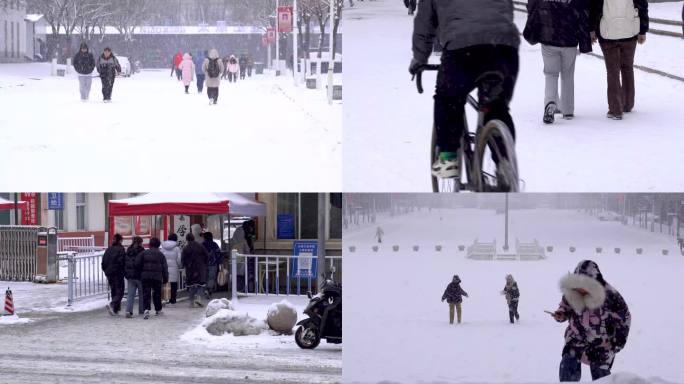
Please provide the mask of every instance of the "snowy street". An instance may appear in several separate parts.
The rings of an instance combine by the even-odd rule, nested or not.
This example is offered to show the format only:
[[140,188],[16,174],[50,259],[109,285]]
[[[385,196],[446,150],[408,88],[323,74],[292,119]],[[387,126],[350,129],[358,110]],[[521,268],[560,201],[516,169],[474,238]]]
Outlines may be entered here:
[[295,88],[292,76],[255,75],[237,84],[222,80],[218,104],[210,107],[206,93],[197,95],[196,83],[191,83],[190,94],[185,94],[181,83],[169,77],[169,70],[147,70],[128,78],[116,78],[112,104],[103,104],[100,78],[94,78],[89,102],[81,103],[76,76],[51,77],[49,64],[0,64],[0,126],[4,128],[0,143],[0,189],[80,191],[99,190],[165,190],[172,184],[175,191],[218,190],[265,190],[302,191],[341,190],[341,101],[328,106],[325,90],[309,90],[302,84]]
[[[514,251],[516,238],[527,243],[537,239],[542,246],[555,246],[544,261],[474,261],[466,258],[466,251],[458,251],[458,245],[470,246],[476,238],[485,243],[496,239],[499,253],[504,242],[504,216],[494,210],[462,209],[424,210],[395,218],[379,217],[377,223],[345,232],[345,276],[352,276],[355,284],[347,284],[345,332],[347,336],[344,359],[344,382],[349,383],[395,382],[400,383],[556,383],[567,323],[556,323],[544,310],[555,311],[562,297],[557,282],[566,273],[572,271],[580,260],[591,259],[597,262],[606,280],[620,292],[628,304],[632,317],[631,329],[625,349],[618,353],[610,376],[600,383],[684,383],[684,372],[681,368],[681,346],[684,340],[680,331],[684,308],[680,295],[684,288],[681,273],[684,268],[684,259],[675,240],[666,234],[652,233],[636,226],[606,221],[577,210],[510,210],[510,244]],[[463,324],[449,325],[448,306],[439,299],[454,274],[460,275],[462,288],[470,295],[463,302]],[[520,289],[520,323],[510,324],[505,298],[501,294],[508,273],[514,275]],[[371,251],[377,226],[381,226],[385,234],[378,252]],[[589,368],[583,365],[582,381],[590,381]],[[603,247],[603,254],[596,254],[595,247]],[[444,246],[441,252],[435,251],[435,244]],[[637,255],[635,248],[643,248],[643,255]],[[348,246],[356,246],[356,252],[348,252]],[[421,246],[417,253],[410,248],[415,245]],[[399,245],[399,252],[392,251],[392,245]],[[613,253],[616,247],[622,248],[620,254]],[[569,252],[570,246],[576,247],[576,253]],[[661,255],[664,248],[670,255]],[[642,382],[630,375],[638,375]]]
[[[0,369],[3,383],[53,382],[58,383],[90,383],[98,381],[117,383],[234,383],[240,382],[263,383],[333,383],[341,381],[342,360],[342,346],[322,343],[316,350],[302,350],[295,344],[293,336],[273,336],[265,332],[257,336],[212,336],[208,334],[200,338],[196,327],[204,317],[204,309],[189,309],[185,300],[173,308],[165,307],[163,317],[146,320],[139,318],[110,317],[103,308],[95,311],[56,315],[44,321],[0,327]],[[284,297],[241,299],[236,308],[258,318],[264,317],[269,303],[280,301]],[[297,308],[301,319],[301,311],[308,300],[289,296],[288,300]]]
[[[684,82],[635,69],[636,102],[634,111],[619,121],[607,120],[606,73],[603,59],[581,54],[577,59],[575,73],[575,120],[568,121],[558,118],[553,125],[543,125],[544,78],[540,44],[532,46],[523,40],[520,47],[520,70],[511,107],[513,119],[516,125],[518,164],[525,192],[543,192],[676,191],[684,189],[684,179],[676,176],[684,161],[681,145],[684,140],[684,132],[681,128],[684,110],[672,107],[684,92]],[[393,0],[379,0],[360,3],[345,12],[345,63],[348,76],[345,89],[347,102],[344,112],[344,188],[351,192],[425,192],[431,190],[429,167],[435,73],[426,73],[423,80],[426,93],[419,96],[408,72],[411,53],[412,18],[401,3]],[[637,46],[635,64],[654,68],[680,77],[684,76],[684,63],[681,59],[684,39],[648,34],[646,44]],[[656,4],[652,7],[656,16],[673,20],[681,19],[681,1],[666,5]],[[515,22],[521,32],[526,20],[526,13],[515,11]],[[477,117],[469,107],[468,120],[472,126]],[[594,53],[602,55],[597,43],[593,48]]]

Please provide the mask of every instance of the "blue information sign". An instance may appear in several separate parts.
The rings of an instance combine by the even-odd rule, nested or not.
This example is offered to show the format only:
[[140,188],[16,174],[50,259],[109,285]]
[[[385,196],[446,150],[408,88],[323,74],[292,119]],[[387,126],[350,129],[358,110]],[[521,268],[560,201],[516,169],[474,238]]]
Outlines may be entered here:
[[64,208],[64,194],[62,193],[48,193],[48,209],[51,210],[63,210]]
[[317,276],[317,267],[318,245],[317,241],[295,241],[293,245],[293,258],[292,277],[307,278],[315,279]]
[[277,219],[277,239],[295,239],[295,230],[294,215],[290,214],[278,214]]

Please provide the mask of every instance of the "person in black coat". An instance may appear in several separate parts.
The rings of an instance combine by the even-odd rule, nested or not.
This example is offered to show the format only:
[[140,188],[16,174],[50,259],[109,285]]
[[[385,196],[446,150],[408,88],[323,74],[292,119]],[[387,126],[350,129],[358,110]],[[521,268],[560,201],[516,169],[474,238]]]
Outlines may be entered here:
[[109,47],[106,47],[97,62],[97,70],[100,76],[102,83],[102,88],[103,98],[105,102],[111,102],[111,97],[115,78],[122,70],[117,58],[114,55]]
[[72,64],[78,75],[81,100],[85,101],[88,100],[91,88],[92,80],[92,73],[95,68],[95,61],[93,55],[89,51],[87,44],[84,41],[80,46],[79,52],[74,56]]
[[217,290],[217,278],[219,269],[222,267],[223,257],[220,247],[214,241],[212,232],[205,232],[203,235],[204,240],[202,244],[208,254],[207,269],[207,283],[205,293],[207,300],[211,299],[211,295]]
[[186,243],[181,254],[181,260],[186,276],[186,283],[189,294],[191,309],[195,305],[202,306],[198,293],[200,293],[207,281],[207,274],[208,254],[203,245],[196,242],[193,233],[186,234]]
[[460,325],[462,317],[462,312],[461,305],[463,296],[468,297],[468,294],[462,289],[460,285],[461,281],[458,275],[454,275],[451,283],[449,283],[442,297],[442,303],[446,300],[449,305],[450,312],[449,313],[450,324],[453,324],[454,320],[454,309],[456,309],[457,315],[457,320]]
[[153,299],[156,315],[162,315],[162,305],[161,294],[162,285],[167,283],[169,278],[168,269],[166,258],[163,253],[159,250],[161,243],[157,237],[152,237],[149,243],[150,248],[140,253],[136,257],[136,268],[139,272],[142,283],[142,287],[144,312],[144,319],[148,319],[151,307],[151,298]]
[[119,234],[115,234],[113,238],[113,243],[105,252],[102,259],[101,267],[108,281],[111,292],[111,301],[106,307],[111,316],[117,315],[121,308],[121,302],[123,298],[124,292],[125,255],[126,251],[122,244],[123,237]]
[[127,294],[126,317],[130,319],[133,315],[133,310],[136,292],[139,294],[138,302],[138,312],[141,316],[144,312],[142,297],[142,283],[140,277],[140,272],[136,266],[136,259],[139,254],[145,251],[143,245],[143,239],[138,236],[134,236],[132,245],[127,249],[125,259],[125,276],[127,283]]

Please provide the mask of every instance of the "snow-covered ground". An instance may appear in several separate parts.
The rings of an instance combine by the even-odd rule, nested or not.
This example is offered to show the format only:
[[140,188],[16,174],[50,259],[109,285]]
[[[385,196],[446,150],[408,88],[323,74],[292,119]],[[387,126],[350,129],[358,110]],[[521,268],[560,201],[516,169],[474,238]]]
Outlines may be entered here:
[[[684,109],[668,107],[684,92],[683,82],[636,70],[636,108],[621,121],[607,120],[605,116],[607,110],[605,65],[602,60],[584,54],[577,58],[575,80],[575,119],[571,121],[560,120],[551,126],[542,124],[544,85],[540,45],[532,46],[523,41],[520,50],[520,71],[511,108],[516,127],[518,163],[525,190],[531,192],[564,191],[568,192],[613,191],[675,191],[684,189],[684,178],[674,177],[684,160],[681,144],[684,140],[684,132],[678,123],[684,119]],[[418,94],[407,70],[411,55],[412,20],[401,3],[393,0],[364,1],[345,11],[345,71],[350,73],[345,84],[344,135],[344,189],[348,191],[431,191],[429,168],[430,142],[433,102],[430,90],[435,84],[435,74],[424,75],[425,95]],[[635,62],[684,77],[684,63],[681,59],[684,39],[651,35],[645,44],[638,47]],[[522,30],[527,14],[515,12],[516,23]],[[475,115],[469,110],[468,121],[475,122]],[[594,52],[600,54],[600,48],[595,44]]]
[[184,94],[182,84],[170,77],[168,70],[146,71],[128,78],[119,78],[115,81],[112,104],[103,104],[99,77],[94,79],[89,103],[81,103],[76,76],[50,77],[50,65],[36,64],[0,64],[0,126],[4,129],[0,141],[0,189],[83,191],[122,190],[168,190],[172,184],[175,191],[220,190],[264,190],[299,191],[341,190],[342,102],[328,106],[325,90],[309,90],[302,84],[296,88],[291,76],[275,77],[271,75],[255,76],[235,84],[222,81],[218,106],[209,106],[206,93],[199,95],[193,82],[190,95]]
[[[197,327],[205,318],[204,309],[189,309],[186,300],[173,307],[165,307],[163,316],[144,320],[138,317],[131,319],[110,316],[103,310],[55,315],[50,321],[35,322],[3,328],[0,334],[0,370],[3,383],[44,382],[48,376],[51,382],[70,383],[90,383],[97,382],[130,383],[341,383],[342,367],[342,347],[323,344],[315,350],[302,350],[295,344],[293,336],[272,336],[267,332],[257,336],[238,337],[227,335],[213,339],[198,335]],[[235,304],[236,310],[247,312],[253,317],[264,318],[269,304],[280,301],[283,297],[272,296],[268,298],[244,298]],[[307,299],[287,297],[297,309],[300,316]]]
[[[680,21],[682,20],[682,8],[684,5],[684,1],[669,1],[667,2],[660,2],[658,3],[650,2],[648,6],[649,8],[649,17],[669,20]],[[681,33],[681,27],[680,30]]]
[[[684,287],[681,277],[684,261],[674,240],[666,235],[615,222],[602,221],[583,212],[567,210],[513,210],[510,214],[510,242],[537,240],[544,246],[553,245],[555,249],[542,261],[472,261],[458,250],[458,245],[471,245],[476,237],[483,241],[497,240],[500,253],[504,238],[504,216],[491,210],[458,209],[423,211],[386,220],[344,234],[345,249],[355,244],[356,252],[345,251],[346,284],[344,382],[374,383],[382,381],[404,383],[556,383],[566,324],[554,322],[543,310],[556,310],[561,298],[558,281],[582,259],[592,259],[598,263],[606,280],[619,290],[628,303],[632,316],[632,326],[626,348],[617,355],[612,373],[622,373],[607,379],[605,383],[654,383],[658,380],[684,383],[684,372],[681,367],[681,347],[684,337],[680,331],[684,308],[680,295]],[[463,325],[448,325],[448,306],[439,300],[453,274],[458,274],[468,295],[463,304]],[[521,290],[520,309],[521,323],[509,324],[506,301],[501,294],[507,273],[513,274]],[[371,251],[376,225],[381,225],[386,235],[378,252]],[[583,369],[583,381],[591,381],[586,365]],[[604,254],[596,255],[596,246],[603,246]],[[412,245],[421,245],[419,253],[411,251]],[[434,251],[436,243],[444,246],[441,252]],[[391,251],[394,244],[400,245],[400,252]],[[638,247],[644,248],[643,255],[635,255]],[[614,247],[621,247],[622,254],[613,253]],[[661,254],[662,249],[670,250],[668,257]],[[568,252],[571,245],[578,249],[575,253]],[[630,373],[645,378],[639,382]]]

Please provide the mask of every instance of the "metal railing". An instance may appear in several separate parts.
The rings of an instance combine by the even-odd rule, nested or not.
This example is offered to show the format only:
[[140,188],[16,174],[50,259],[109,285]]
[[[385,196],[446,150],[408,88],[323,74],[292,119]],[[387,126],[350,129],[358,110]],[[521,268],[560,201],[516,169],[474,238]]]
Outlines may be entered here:
[[37,260],[36,256],[37,252],[39,226],[0,226],[0,280],[27,281],[32,281],[36,273],[37,267]]
[[60,253],[58,258],[59,262],[59,273],[60,279],[63,275],[67,281],[67,295],[68,293],[67,305],[71,306],[76,299],[107,294],[109,293],[107,278],[101,268],[101,264],[104,251],[101,247],[83,247],[76,251],[68,251]]
[[[316,292],[318,276],[314,276],[311,269],[306,269],[308,273],[298,273],[304,268],[295,268],[295,264],[309,261],[311,265],[317,258],[309,258],[302,256],[278,255],[262,255],[242,254],[233,250],[231,260],[231,282],[233,297],[237,297],[237,294],[248,295],[268,295],[272,294],[279,295],[304,295],[307,291]],[[341,283],[342,256],[325,256],[326,264],[324,269],[316,268],[318,274],[331,271],[335,280]]]
[[73,249],[71,248],[86,247],[95,247],[95,239],[93,235],[89,237],[58,237],[57,242],[57,252],[65,252]]

